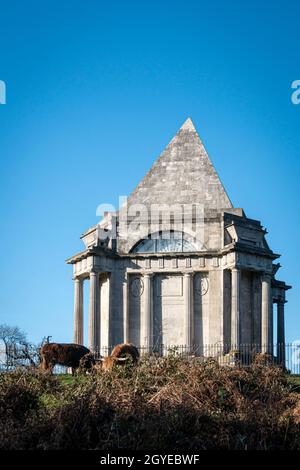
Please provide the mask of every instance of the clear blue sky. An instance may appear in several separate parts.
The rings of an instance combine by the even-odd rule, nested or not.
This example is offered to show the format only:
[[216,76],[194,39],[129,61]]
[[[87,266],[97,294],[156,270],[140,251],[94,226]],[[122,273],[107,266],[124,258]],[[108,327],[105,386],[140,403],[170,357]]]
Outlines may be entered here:
[[1,206],[0,323],[16,324],[27,332],[31,340],[36,341],[49,334],[57,341],[72,341],[73,284],[71,267],[65,264],[65,259],[83,248],[78,235],[97,222],[96,207],[103,202],[117,204],[118,195],[129,194],[186,118],[191,116],[234,205],[243,208],[248,216],[259,219],[269,231],[268,240],[272,249],[282,255],[278,277],[293,285],[286,308],[287,340],[300,339],[299,237],[300,191],[300,106],[291,104],[291,82],[300,78],[300,1],[129,1],[0,1],[0,78],[7,84],[7,105],[0,105],[0,192]]

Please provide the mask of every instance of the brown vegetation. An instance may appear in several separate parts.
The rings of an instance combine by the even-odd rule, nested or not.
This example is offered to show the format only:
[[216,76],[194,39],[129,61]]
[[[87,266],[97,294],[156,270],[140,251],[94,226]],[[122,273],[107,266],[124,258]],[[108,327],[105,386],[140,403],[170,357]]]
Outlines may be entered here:
[[202,449],[300,449],[300,396],[291,388],[283,371],[278,368],[258,362],[245,369],[219,367],[215,361],[209,360],[203,363],[170,356],[151,363],[144,358],[137,367],[115,367],[110,374],[101,373],[73,378],[68,384],[61,378],[37,372],[21,371],[0,374],[0,449],[108,449],[117,448],[157,450]]

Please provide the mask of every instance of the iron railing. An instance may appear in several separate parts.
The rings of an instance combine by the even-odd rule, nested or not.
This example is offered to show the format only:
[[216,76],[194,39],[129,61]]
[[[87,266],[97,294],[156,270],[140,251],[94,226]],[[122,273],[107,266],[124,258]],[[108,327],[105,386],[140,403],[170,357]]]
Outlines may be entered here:
[[[285,367],[290,373],[300,375],[300,342],[270,345],[250,344],[240,344],[238,345],[226,344],[220,342],[215,344],[187,345],[166,345],[160,344],[152,347],[144,346],[138,347],[141,359],[149,357],[153,359],[172,354],[200,361],[205,361],[210,358],[215,359],[220,365],[229,366],[245,367],[251,365],[255,361],[259,360],[266,363]],[[14,354],[7,355],[5,349],[0,349],[0,372],[9,371],[13,370],[18,367],[26,368],[39,366],[39,361],[38,354],[34,354],[31,358],[20,356],[16,350]],[[92,351],[96,360],[111,354],[113,346],[109,347],[102,347]],[[54,369],[54,373],[68,373],[68,367],[57,365]]]
[[[158,357],[165,356],[170,354],[197,359],[200,361],[210,358],[214,358],[221,365],[232,365],[247,366],[252,364],[254,360],[264,361],[270,364],[283,366],[294,374],[300,374],[300,342],[289,343],[281,344],[277,343],[272,345],[250,344],[242,344],[236,345],[219,342],[214,344],[174,345],[168,345],[160,344],[153,347],[145,346],[138,347],[139,352],[141,357],[150,356]],[[93,351],[96,360],[111,354],[113,346],[109,347],[102,347]]]

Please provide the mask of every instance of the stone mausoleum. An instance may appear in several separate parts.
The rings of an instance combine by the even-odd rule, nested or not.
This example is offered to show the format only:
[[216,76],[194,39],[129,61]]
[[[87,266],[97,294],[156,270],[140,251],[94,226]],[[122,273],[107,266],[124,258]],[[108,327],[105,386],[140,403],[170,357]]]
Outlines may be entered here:
[[[284,308],[288,286],[274,277],[280,265],[274,261],[280,257],[270,249],[265,237],[266,231],[258,220],[249,219],[242,209],[233,206],[212,164],[191,120],[187,120],[120,209],[105,213],[101,221],[81,236],[84,246],[83,250],[66,261],[73,266],[74,292],[74,342],[83,344],[83,283],[89,279],[89,347],[93,350],[103,350],[121,342],[131,342],[146,350],[161,351],[162,346],[182,346],[200,355],[204,345],[224,344],[228,350],[238,349],[239,345],[255,345],[261,352],[272,352],[274,342],[284,344]],[[277,305],[277,334],[275,338],[273,328],[274,304]],[[189,223],[182,223],[184,217]]]

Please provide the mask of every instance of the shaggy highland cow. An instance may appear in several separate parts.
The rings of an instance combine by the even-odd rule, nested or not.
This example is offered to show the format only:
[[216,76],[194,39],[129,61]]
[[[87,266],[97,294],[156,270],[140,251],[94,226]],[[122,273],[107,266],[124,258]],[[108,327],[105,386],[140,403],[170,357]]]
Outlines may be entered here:
[[[80,360],[85,356],[90,354],[90,350],[82,345],[76,344],[66,344],[52,343],[48,343],[41,347],[40,351],[41,361],[41,370],[52,372],[54,366],[57,364],[65,366],[72,368],[72,375],[74,374],[75,370],[79,368],[80,364]],[[85,362],[84,367],[88,368],[92,368],[92,359],[89,355],[89,359]]]
[[116,365],[126,365],[131,359],[132,363],[137,363],[139,358],[139,353],[137,348],[133,344],[129,343],[122,343],[124,344],[119,344],[115,346],[110,356],[101,359],[102,363],[102,369],[105,371],[109,371]]

